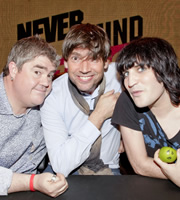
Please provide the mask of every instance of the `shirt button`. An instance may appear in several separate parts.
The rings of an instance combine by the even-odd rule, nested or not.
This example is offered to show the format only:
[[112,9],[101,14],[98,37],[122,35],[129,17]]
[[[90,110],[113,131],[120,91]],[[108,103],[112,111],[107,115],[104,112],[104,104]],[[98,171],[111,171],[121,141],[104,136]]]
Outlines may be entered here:
[[34,145],[32,145],[31,150],[32,153],[35,149]]

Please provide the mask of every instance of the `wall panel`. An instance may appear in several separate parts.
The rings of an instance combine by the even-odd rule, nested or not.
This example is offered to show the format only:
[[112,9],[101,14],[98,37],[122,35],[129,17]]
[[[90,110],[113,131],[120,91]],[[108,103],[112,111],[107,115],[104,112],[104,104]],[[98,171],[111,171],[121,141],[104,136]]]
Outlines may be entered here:
[[[73,21],[78,21],[78,16],[75,15],[73,19],[73,12],[82,13],[82,23],[86,23],[89,22],[95,24],[101,24],[108,32],[111,40],[112,46],[131,41],[130,35],[134,34],[134,37],[138,36],[138,31],[139,21],[135,20],[131,25],[131,23],[138,15],[142,20],[141,28],[142,30],[142,36],[152,36],[161,37],[169,41],[174,47],[177,53],[178,57],[180,57],[180,36],[179,32],[180,22],[180,1],[178,0],[126,0],[90,0],[92,1],[72,0],[0,0],[0,34],[1,38],[0,43],[0,54],[1,62],[0,71],[1,71],[6,62],[7,56],[11,47],[18,39],[18,25],[21,24],[26,32],[26,24],[29,23],[31,27],[31,34],[33,34],[34,24],[36,24],[36,28],[40,32],[42,37],[46,39],[47,37],[46,31],[49,24],[50,28],[49,33],[53,35],[52,31],[55,31],[55,37],[51,43],[57,50],[60,55],[61,53],[62,37],[66,34]],[[54,30],[51,29],[52,23],[52,19],[56,19],[56,25]],[[120,34],[120,28],[123,36],[123,39]],[[44,24],[43,21],[49,22]]]

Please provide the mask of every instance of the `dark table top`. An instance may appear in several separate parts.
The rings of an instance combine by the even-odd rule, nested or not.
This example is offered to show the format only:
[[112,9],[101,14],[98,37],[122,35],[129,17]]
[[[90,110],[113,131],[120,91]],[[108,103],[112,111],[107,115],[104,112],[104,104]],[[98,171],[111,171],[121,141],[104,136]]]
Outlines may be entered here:
[[[68,190],[63,194],[56,198],[56,200],[142,200],[150,200],[148,199],[154,200],[158,199],[159,200],[180,200],[180,189],[174,184],[168,180],[166,180],[151,178],[135,175],[108,176],[81,176],[75,175],[73,176],[69,176],[67,179],[69,186]],[[18,200],[52,200],[53,198],[47,196],[39,192],[19,192],[10,194],[6,197],[0,197],[0,200],[11,200],[9,199]]]

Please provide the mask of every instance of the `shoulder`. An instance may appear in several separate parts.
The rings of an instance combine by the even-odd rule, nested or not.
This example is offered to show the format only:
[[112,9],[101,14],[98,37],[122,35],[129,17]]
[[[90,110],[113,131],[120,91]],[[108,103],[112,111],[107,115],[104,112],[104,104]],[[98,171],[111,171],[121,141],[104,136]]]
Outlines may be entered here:
[[125,92],[123,91],[120,95],[118,99],[114,110],[114,114],[118,115],[122,115],[122,113],[127,112],[128,112],[130,109],[131,111],[134,106],[131,100],[129,95]]
[[57,107],[63,106],[67,99],[69,99],[70,93],[69,94],[68,83],[68,75],[69,74],[65,73],[53,81],[52,88],[51,92],[49,94],[46,98],[44,102],[42,108],[41,106],[41,111],[44,107],[48,106],[55,107],[59,106]]
[[107,71],[104,72],[105,78],[106,76],[106,84],[107,88],[105,89],[109,90],[113,89],[117,92],[118,90],[120,93],[121,89],[121,84],[119,79],[118,78],[118,74],[116,68],[116,64],[113,62],[111,62],[108,67]]
[[115,62],[111,62],[108,66],[107,72],[106,70],[105,72],[105,76],[110,77],[108,76],[114,77],[117,73],[116,66]]
[[68,75],[68,73],[64,73],[64,74],[60,76],[53,81],[52,87],[53,89],[57,88],[61,88],[62,85],[67,85]]
[[10,103],[9,103],[5,88],[4,83],[3,77],[3,73],[1,73],[0,76],[0,103],[1,101],[0,106],[0,113],[4,115],[12,114],[12,109]]
[[145,113],[149,112],[149,108],[147,107],[140,108],[135,105],[132,98],[131,97],[127,91],[123,91],[117,101],[115,109],[116,110],[118,111],[120,108],[121,112],[128,113],[130,114],[128,115],[133,115],[135,117],[140,116],[144,113]]
[[129,128],[136,129],[134,130],[139,130],[138,114],[137,113],[134,105],[132,101],[130,96],[125,92],[122,92],[116,104],[113,115],[112,120],[113,123],[116,124],[128,127]]
[[60,97],[68,93],[69,89],[68,91],[68,73],[66,73],[62,75],[53,81],[52,88],[51,92],[50,92],[49,96],[53,97],[53,96],[57,98],[58,97]]
[[123,91],[120,96],[117,102],[117,104],[122,105],[122,104],[125,105],[129,105],[133,106],[133,103],[130,96],[129,96],[127,92]]
[[127,92],[122,92],[118,100],[114,110],[113,117],[112,119],[113,123],[128,127],[129,128],[136,130],[141,130],[140,127],[140,120],[144,114],[148,112],[148,108],[140,108],[136,107],[132,99]]

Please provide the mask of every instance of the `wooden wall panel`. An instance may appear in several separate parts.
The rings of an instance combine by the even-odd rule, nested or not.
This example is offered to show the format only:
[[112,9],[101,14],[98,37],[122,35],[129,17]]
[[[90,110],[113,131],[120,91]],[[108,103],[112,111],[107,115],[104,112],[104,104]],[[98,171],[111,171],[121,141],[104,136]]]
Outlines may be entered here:
[[[0,34],[1,38],[0,43],[0,56],[1,60],[0,71],[1,71],[6,62],[7,57],[11,47],[18,39],[18,24],[26,30],[26,24],[29,23],[31,27],[31,31],[33,35],[34,25],[40,31],[43,38],[46,38],[45,28],[48,24],[43,21],[49,22],[50,28],[54,19],[57,23],[54,30],[50,29],[50,35],[55,30],[55,39],[51,41],[52,45],[56,48],[59,54],[61,54],[61,46],[63,41],[62,36],[66,34],[71,24],[79,20],[82,16],[82,23],[86,23],[89,22],[95,24],[101,24],[108,31],[111,40],[112,46],[121,44],[130,41],[130,35],[138,36],[138,31],[139,21],[135,20],[133,25],[132,21],[138,17],[138,19],[142,19],[142,36],[152,36],[161,37],[169,41],[174,47],[177,53],[178,57],[180,57],[180,36],[179,32],[180,22],[180,0],[133,0],[90,0],[92,1],[72,0],[0,0]],[[123,33],[123,42],[119,31],[120,29]]]

